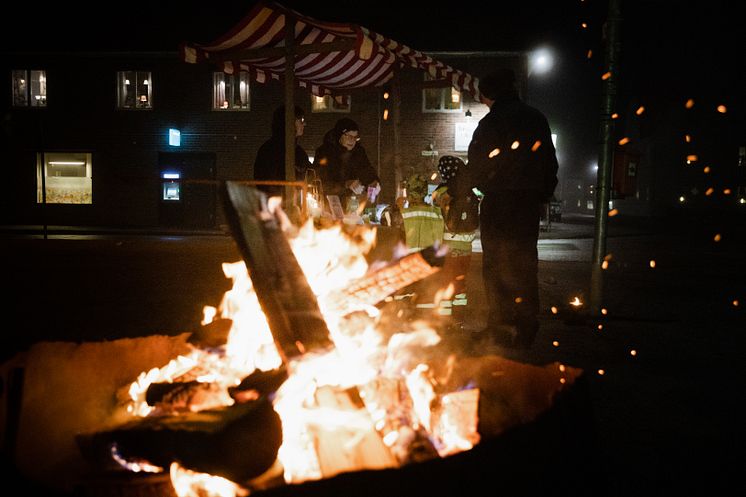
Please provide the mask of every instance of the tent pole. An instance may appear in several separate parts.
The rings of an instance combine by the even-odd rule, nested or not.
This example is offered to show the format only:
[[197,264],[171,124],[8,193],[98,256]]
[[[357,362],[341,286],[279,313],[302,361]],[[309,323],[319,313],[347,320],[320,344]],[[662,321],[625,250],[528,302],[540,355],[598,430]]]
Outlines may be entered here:
[[394,188],[394,205],[400,193],[400,186],[402,182],[401,158],[400,141],[400,112],[401,96],[399,74],[399,69],[395,67],[393,73],[391,89],[393,130],[394,138],[393,136]]
[[[295,181],[295,146],[296,142],[294,102],[295,71],[295,57],[294,53],[295,37],[295,19],[286,13],[285,36],[285,56],[286,60],[285,69],[285,82],[284,89],[285,113],[285,181]],[[288,203],[288,207],[292,204],[293,194],[293,187],[286,187],[285,197]]]

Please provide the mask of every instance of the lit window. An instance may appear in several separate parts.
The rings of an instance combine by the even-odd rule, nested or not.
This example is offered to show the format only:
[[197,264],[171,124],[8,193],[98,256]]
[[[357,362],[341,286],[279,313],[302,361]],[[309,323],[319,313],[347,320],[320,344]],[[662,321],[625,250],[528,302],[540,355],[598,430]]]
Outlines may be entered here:
[[[423,88],[423,112],[441,112],[460,111],[462,108],[462,96],[461,92],[451,86],[445,87]],[[427,72],[425,75],[425,81],[435,81]]]
[[90,153],[71,153],[37,153],[37,203],[58,204],[92,204],[92,162]]
[[117,107],[121,109],[152,109],[152,76],[150,71],[119,71],[117,74]]
[[250,104],[249,73],[246,71],[241,71],[236,74],[228,74],[221,72],[213,72],[213,99],[212,110],[250,110]]
[[329,112],[330,113],[349,113],[351,106],[351,95],[339,95],[333,96],[329,95],[319,96],[311,95],[311,106],[312,112],[317,113]]
[[40,70],[12,70],[12,94],[14,107],[46,107],[47,103],[47,94],[46,71]]

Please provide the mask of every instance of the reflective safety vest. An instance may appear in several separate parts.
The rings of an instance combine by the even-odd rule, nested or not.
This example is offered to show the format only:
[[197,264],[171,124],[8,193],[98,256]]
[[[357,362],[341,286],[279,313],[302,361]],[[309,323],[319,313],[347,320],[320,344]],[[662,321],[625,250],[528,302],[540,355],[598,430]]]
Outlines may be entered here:
[[411,252],[418,251],[433,245],[437,242],[442,242],[444,231],[444,221],[440,208],[435,206],[425,204],[423,205],[416,205],[402,209],[403,224],[405,235],[405,242]]
[[476,236],[476,232],[460,234],[461,233],[453,233],[445,231],[443,235],[443,241],[450,249],[450,254],[463,254],[472,252],[472,243]]

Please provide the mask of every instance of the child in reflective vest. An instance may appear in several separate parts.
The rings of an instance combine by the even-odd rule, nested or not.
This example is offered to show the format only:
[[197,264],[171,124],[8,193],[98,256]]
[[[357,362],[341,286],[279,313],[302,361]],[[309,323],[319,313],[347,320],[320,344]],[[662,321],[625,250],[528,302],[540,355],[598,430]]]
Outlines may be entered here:
[[427,176],[420,174],[412,174],[407,181],[407,206],[401,210],[405,241],[410,252],[418,251],[436,244],[440,245],[443,239],[444,229],[444,221],[440,207],[428,204],[425,200],[429,193]]

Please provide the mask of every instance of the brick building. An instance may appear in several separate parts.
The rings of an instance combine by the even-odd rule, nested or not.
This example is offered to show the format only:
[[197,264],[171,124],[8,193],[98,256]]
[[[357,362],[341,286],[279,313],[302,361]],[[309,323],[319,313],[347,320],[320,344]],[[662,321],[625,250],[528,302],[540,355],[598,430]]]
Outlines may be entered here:
[[[65,52],[3,54],[2,140],[7,172],[0,225],[69,225],[74,226],[215,228],[223,224],[216,183],[222,180],[253,179],[252,165],[259,145],[269,137],[272,111],[283,102],[283,83],[276,81],[260,84],[238,72],[231,76],[205,64],[186,64],[176,52]],[[300,143],[311,156],[325,134],[340,117],[349,117],[360,123],[361,142],[382,179],[381,203],[394,201],[399,179],[412,171],[435,171],[438,157],[445,154],[465,155],[471,132],[488,108],[465,93],[448,86],[435,87],[424,72],[406,67],[399,73],[399,124],[395,126],[389,86],[357,89],[338,99],[314,96],[308,89],[296,88],[295,102],[306,110],[307,126]],[[517,74],[524,95],[527,82],[527,54],[520,52],[444,52],[428,54],[478,78],[496,67],[513,66]],[[395,127],[398,131],[399,176],[394,168]]]

